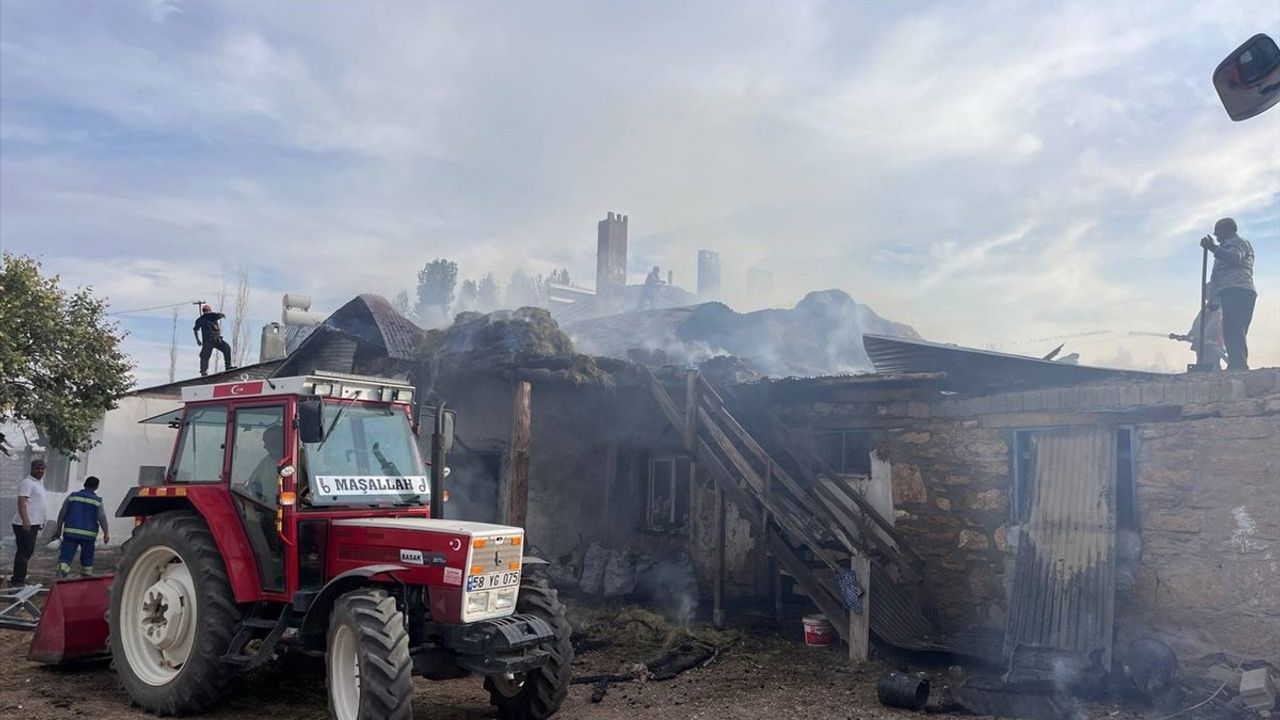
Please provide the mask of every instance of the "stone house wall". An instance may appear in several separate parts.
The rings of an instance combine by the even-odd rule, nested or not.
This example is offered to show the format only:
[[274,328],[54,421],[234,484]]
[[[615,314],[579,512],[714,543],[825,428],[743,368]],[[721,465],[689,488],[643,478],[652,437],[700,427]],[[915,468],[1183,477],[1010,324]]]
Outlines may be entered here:
[[798,402],[774,390],[768,403],[792,425],[813,433],[836,429],[870,431],[876,454],[889,461],[896,524],[927,559],[943,623],[954,628],[973,624],[1004,628],[1017,536],[1011,508],[1013,469],[1012,446],[1015,430],[1104,423],[1131,428],[1135,455],[1138,532],[1118,539],[1117,624],[1121,646],[1139,633],[1162,637],[1190,664],[1222,653],[1232,658],[1260,658],[1280,666],[1280,421],[1280,369],[1171,378],[1138,383],[1103,384],[975,397],[943,397],[928,383],[890,389],[832,387],[817,395],[801,392]]

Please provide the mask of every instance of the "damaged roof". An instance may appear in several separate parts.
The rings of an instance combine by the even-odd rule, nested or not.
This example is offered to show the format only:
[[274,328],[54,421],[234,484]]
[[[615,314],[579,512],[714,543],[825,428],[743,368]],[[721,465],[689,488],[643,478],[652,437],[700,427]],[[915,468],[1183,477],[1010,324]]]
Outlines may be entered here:
[[414,360],[416,347],[424,332],[412,322],[400,314],[388,300],[380,295],[366,293],[358,296],[337,310],[325,321],[324,325],[341,331],[364,343],[384,349],[389,357],[399,360]]
[[1162,374],[1062,363],[1030,357],[911,339],[864,334],[863,343],[878,373],[899,374],[945,373],[947,390],[966,392],[1002,391],[1029,388],[1073,385],[1109,379],[1146,380],[1156,378]]

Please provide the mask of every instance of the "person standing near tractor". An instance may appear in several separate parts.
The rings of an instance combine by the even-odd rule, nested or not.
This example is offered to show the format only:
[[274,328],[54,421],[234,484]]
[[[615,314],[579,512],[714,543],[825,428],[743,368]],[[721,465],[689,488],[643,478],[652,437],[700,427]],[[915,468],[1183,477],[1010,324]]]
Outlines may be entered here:
[[1251,323],[1257,296],[1253,279],[1254,251],[1250,243],[1239,236],[1236,222],[1230,218],[1223,218],[1215,224],[1213,236],[1206,235],[1199,244],[1215,256],[1209,283],[1210,304],[1216,301],[1221,304],[1223,335],[1229,370],[1248,370],[1247,334]]
[[96,494],[100,481],[96,476],[89,476],[85,481],[83,489],[71,494],[64,500],[52,535],[54,539],[61,538],[58,565],[58,577],[68,577],[71,562],[78,552],[82,577],[92,575],[96,542],[99,527],[102,531],[104,544],[109,544],[110,540],[107,516],[104,511],[101,497]]
[[9,582],[11,587],[20,587],[26,585],[28,564],[34,552],[41,528],[46,523],[46,494],[42,481],[46,467],[44,460],[32,460],[29,476],[19,482],[17,496],[17,512],[11,521],[16,542],[13,572]]
[[224,369],[229,370],[234,369],[231,360],[231,349],[229,345],[223,338],[221,333],[220,322],[225,316],[221,313],[214,312],[208,304],[201,304],[201,315],[195,322],[193,329],[197,344],[201,347],[200,358],[200,376],[206,376],[210,357],[215,349],[222,353],[224,360]]

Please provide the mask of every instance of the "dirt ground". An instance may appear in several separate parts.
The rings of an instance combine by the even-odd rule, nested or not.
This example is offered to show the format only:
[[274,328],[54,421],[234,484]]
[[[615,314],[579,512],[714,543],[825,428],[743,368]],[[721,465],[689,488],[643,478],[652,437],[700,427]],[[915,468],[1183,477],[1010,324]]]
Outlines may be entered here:
[[[888,718],[907,714],[880,707],[875,698],[875,682],[881,669],[875,666],[850,667],[836,651],[805,647],[796,637],[734,632],[719,634],[704,629],[722,646],[711,662],[666,681],[629,682],[612,685],[600,704],[591,704],[592,685],[574,685],[558,719],[571,720],[586,718],[638,720],[794,718],[808,720],[832,718]],[[29,662],[25,657],[30,634],[0,629],[0,717],[30,720],[93,718],[104,720],[151,717],[131,705],[127,696],[117,687],[114,674],[105,663],[73,670],[51,669]],[[327,716],[323,677],[264,671],[246,677],[242,685],[209,717],[273,720],[317,720]],[[641,623],[612,623],[614,610],[576,610],[578,625],[585,625],[586,650],[575,659],[575,675],[618,672],[626,665],[647,661],[660,654],[671,628],[650,628]],[[483,720],[494,717],[478,678],[439,682],[415,679],[415,718],[438,720]],[[42,550],[31,572],[32,579],[47,580],[53,565],[49,552]],[[106,566],[110,554],[98,564]]]
[[[591,703],[593,684],[574,684],[558,718],[565,720],[758,720],[892,720],[926,716],[880,706],[876,698],[875,683],[887,668],[880,663],[848,664],[838,650],[805,647],[798,627],[785,635],[764,623],[753,630],[747,617],[733,629],[718,631],[703,625],[682,629],[639,607],[583,607],[569,600],[570,616],[575,628],[575,676],[625,672],[661,656],[671,647],[692,642],[718,648],[710,660],[667,680],[630,681],[610,685],[601,702]],[[51,669],[26,660],[29,633],[0,630],[0,718],[35,720],[82,718],[109,720],[152,717],[131,705],[106,662],[74,669]],[[254,720],[319,720],[328,717],[323,677],[271,669],[249,674],[209,717]],[[421,720],[487,720],[494,717],[479,678],[434,682],[415,678],[414,716]],[[1077,720],[1138,720],[1156,715],[1121,706],[1097,704],[1081,707]],[[49,582],[54,565],[53,552],[42,548],[29,573],[34,581]],[[1243,715],[1206,708],[1180,720],[1222,720]],[[115,563],[114,548],[107,548],[98,564],[105,569]]]

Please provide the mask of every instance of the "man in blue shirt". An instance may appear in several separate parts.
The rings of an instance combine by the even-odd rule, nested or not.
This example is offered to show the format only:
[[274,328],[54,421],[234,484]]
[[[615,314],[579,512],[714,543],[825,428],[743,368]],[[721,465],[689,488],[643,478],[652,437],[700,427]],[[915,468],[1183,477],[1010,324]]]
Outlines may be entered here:
[[102,531],[104,545],[110,542],[107,517],[103,508],[102,501],[96,492],[100,484],[99,478],[91,476],[86,479],[83,489],[69,495],[63,503],[54,530],[53,537],[62,539],[59,553],[58,570],[59,577],[67,577],[70,571],[70,565],[78,550],[82,577],[92,575],[95,545],[99,527]]

